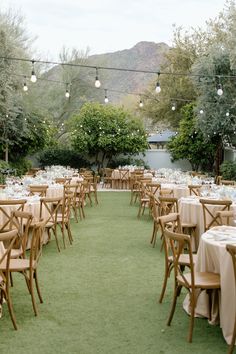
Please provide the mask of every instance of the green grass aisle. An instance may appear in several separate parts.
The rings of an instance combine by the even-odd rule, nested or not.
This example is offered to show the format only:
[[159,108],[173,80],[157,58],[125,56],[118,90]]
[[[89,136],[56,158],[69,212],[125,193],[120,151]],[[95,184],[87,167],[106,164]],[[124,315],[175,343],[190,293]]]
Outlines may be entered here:
[[182,309],[183,293],[177,307],[172,326],[168,328],[165,323],[168,315],[172,296],[172,285],[169,284],[163,304],[156,303],[161,287],[164,258],[160,250],[160,242],[154,250],[149,244],[153,221],[147,216],[137,219],[137,207],[129,205],[129,192],[99,192],[100,205],[96,207],[86,207],[86,219],[81,222],[72,224],[74,243],[58,254],[54,240],[44,248],[44,253],[40,264],[39,275],[44,303],[38,305],[39,316],[34,318],[30,297],[27,292],[26,286],[20,274],[15,276],[12,297],[19,330],[14,332],[5,304],[3,317],[0,321],[0,354],[54,353],[105,354],[130,354],[165,353],[169,354],[200,353],[225,353],[227,349],[219,327],[210,326],[205,319],[197,319],[195,323],[193,343],[189,345],[186,341],[188,326],[188,317]]

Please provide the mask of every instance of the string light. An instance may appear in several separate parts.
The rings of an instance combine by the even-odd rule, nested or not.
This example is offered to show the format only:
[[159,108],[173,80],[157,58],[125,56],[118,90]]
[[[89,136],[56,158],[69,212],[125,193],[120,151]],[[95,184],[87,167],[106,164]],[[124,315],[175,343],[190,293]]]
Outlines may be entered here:
[[226,114],[227,118],[230,114],[229,111],[227,111]]
[[98,73],[98,69],[96,66],[96,73],[95,82],[95,86],[96,88],[100,88],[101,84],[100,80],[99,82]]
[[107,96],[107,89],[103,90],[105,91],[105,96],[104,101],[106,105],[109,101],[109,100]]
[[172,103],[172,108],[171,106],[172,111],[175,111],[176,109],[176,104],[174,103]]
[[161,91],[160,83],[159,80],[160,72],[158,72],[158,80],[156,84],[156,88],[155,89],[156,93],[160,93]]
[[28,87],[26,82],[26,78],[25,76],[25,80],[23,84],[23,91],[26,92],[28,91]]
[[200,109],[199,113],[202,114],[204,113],[203,109]]
[[68,82],[66,85],[66,88],[65,97],[68,98],[70,97],[69,86]]
[[221,96],[223,95],[223,91],[222,86],[221,84],[218,84],[217,89],[217,93],[220,97]]
[[142,108],[143,106],[143,102],[140,98],[139,107]]
[[32,66],[31,79],[30,78],[31,82],[35,83],[37,80],[36,73],[35,75],[34,65],[35,61],[33,59],[32,62]]

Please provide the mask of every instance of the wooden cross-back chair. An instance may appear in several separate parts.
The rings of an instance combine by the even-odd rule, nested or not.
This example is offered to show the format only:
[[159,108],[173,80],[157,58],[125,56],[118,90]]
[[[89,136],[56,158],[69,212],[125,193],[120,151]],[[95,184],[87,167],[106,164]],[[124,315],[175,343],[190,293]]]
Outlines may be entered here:
[[[191,245],[191,239],[189,235],[178,233],[165,229],[164,232],[165,241],[170,251],[173,258],[175,284],[174,289],[174,294],[172,303],[172,307],[170,313],[167,323],[168,327],[170,325],[175,311],[177,301],[177,297],[180,295],[182,287],[186,288],[189,292],[190,304],[190,322],[188,336],[188,341],[192,342],[193,329],[194,325],[194,319],[196,304],[197,303],[196,290],[206,290],[209,295],[209,319],[211,319],[211,300],[212,290],[216,289],[220,289],[220,278],[219,274],[208,272],[203,272],[199,273],[194,271],[194,263],[192,250]],[[189,256],[189,262],[188,266],[190,271],[187,273],[183,271],[182,265],[180,261],[181,254],[183,254],[187,249]]]
[[0,226],[0,233],[3,232],[10,230],[12,228],[11,223],[12,225],[12,211],[24,211],[24,207],[27,201],[28,200],[22,199],[15,200],[13,199],[11,200],[0,200],[0,214],[3,220],[2,224]]
[[159,221],[160,213],[160,203],[158,197],[151,193],[150,196],[151,211],[153,219],[153,229],[151,238],[150,243],[151,243],[153,247],[155,247],[157,234],[160,225]]
[[48,185],[29,185],[29,191],[31,196],[34,195],[38,195],[40,197],[46,197],[47,189],[48,189]]
[[[173,197],[164,197],[160,196],[159,198],[160,204],[160,214],[161,216],[170,214],[171,213],[179,213],[178,200],[177,198]],[[183,232],[183,233],[190,234],[191,237],[195,239],[194,240],[196,250],[198,246],[196,238],[196,231],[197,225],[196,223],[182,222],[181,225]],[[162,240],[164,241],[163,238],[163,232],[161,235]],[[162,246],[163,248],[163,243]]]
[[68,194],[70,192],[73,197],[71,199],[71,208],[73,211],[76,222],[78,222],[77,207],[77,197],[79,185],[78,183],[74,183],[72,184],[64,185],[64,195]]
[[126,189],[128,188],[129,178],[129,170],[127,169],[119,169],[119,173],[120,185],[121,189]]
[[57,177],[56,179],[55,177],[55,182],[59,184],[65,185],[66,184],[70,184],[72,179],[71,177]]
[[60,208],[62,204],[62,199],[61,197],[57,197],[51,198],[44,197],[40,199],[40,219],[45,219],[45,228],[47,232],[48,238],[49,241],[51,238],[51,230],[53,233],[55,238],[58,251],[60,252],[60,250],[57,232],[57,216]]
[[221,200],[205,199],[201,199],[199,200],[202,205],[204,224],[204,231],[208,231],[211,227],[221,225],[221,218],[219,212],[226,211],[230,211],[230,207],[233,201],[229,200]]
[[145,186],[147,193],[151,194],[149,193],[151,193],[155,195],[158,195],[159,194],[161,189],[161,185],[159,183],[155,182],[148,182],[148,184],[147,182]]
[[[228,244],[227,246],[226,244],[226,249],[229,253],[232,259],[232,262],[234,274],[235,285],[236,287],[236,246],[234,245]],[[234,326],[232,334],[231,344],[229,345],[228,352],[227,354],[232,354],[234,350],[235,346],[236,334],[236,312],[235,315],[235,319]]]
[[159,193],[160,195],[160,197],[174,197],[174,194],[173,189],[167,188],[161,188]]
[[[17,329],[17,327],[15,315],[13,309],[10,293],[9,291],[10,287],[10,274],[9,267],[11,256],[11,251],[15,243],[18,236],[17,235],[17,230],[16,229],[9,231],[0,233],[0,242],[1,246],[3,245],[3,243],[7,244],[8,246],[6,247],[1,247],[1,248],[0,257],[0,304],[2,307],[4,299],[6,301],[10,315],[14,328],[15,329]],[[2,271],[1,267],[3,265],[4,269]]]
[[235,181],[231,180],[223,180],[221,179],[220,183],[221,185],[234,186],[235,185]]
[[[9,262],[9,272],[13,273],[17,272],[23,274],[27,285],[28,290],[31,296],[32,303],[35,316],[38,314],[34,292],[34,282],[36,287],[37,293],[41,304],[43,301],[40,290],[39,285],[37,274],[37,270],[42,252],[43,238],[43,234],[45,223],[44,219],[42,221],[35,223],[32,228],[32,232],[31,245],[29,254],[29,258],[23,258],[13,259],[11,258]],[[5,273],[7,269],[6,263],[2,262],[0,265],[0,271]]]
[[15,229],[17,229],[17,239],[11,251],[11,258],[16,258],[25,257],[25,254],[29,237],[29,231],[33,218],[32,214],[28,212],[19,211],[15,211],[13,212],[12,213],[12,218],[10,226],[10,228]]
[[[165,228],[174,232],[182,233],[182,227],[179,213],[171,213],[169,214],[164,216],[160,216],[159,218],[159,222],[161,229],[162,234],[164,235],[164,232]],[[159,301],[161,304],[165,293],[168,279],[170,276],[170,274],[174,267],[173,261],[173,257],[170,253],[168,248],[168,244],[165,241],[165,237],[163,237],[164,248],[165,258],[165,270],[163,284],[161,292],[159,299]],[[183,270],[185,267],[190,265],[189,255],[181,252],[180,256],[179,261],[182,266]],[[197,262],[196,261],[196,255],[193,254],[193,263]]]
[[112,175],[113,169],[109,168],[104,168],[103,181],[103,187],[107,188],[109,188],[107,187],[112,188],[112,179],[113,181]]
[[140,218],[140,216],[144,214],[144,212],[147,207],[150,209],[150,193],[148,189],[146,187],[147,183],[149,183],[149,180],[145,180],[141,179],[138,182],[138,186],[139,192],[138,190],[139,202],[139,208],[137,217]]
[[60,227],[62,235],[64,248],[66,248],[66,245],[65,238],[67,232],[68,239],[70,244],[72,244],[73,240],[70,225],[71,205],[71,201],[74,197],[73,192],[65,192],[63,198],[62,204],[60,209],[60,213],[57,214],[57,224]]
[[190,195],[193,195],[200,196],[201,187],[203,186],[199,185],[188,185],[188,187]]

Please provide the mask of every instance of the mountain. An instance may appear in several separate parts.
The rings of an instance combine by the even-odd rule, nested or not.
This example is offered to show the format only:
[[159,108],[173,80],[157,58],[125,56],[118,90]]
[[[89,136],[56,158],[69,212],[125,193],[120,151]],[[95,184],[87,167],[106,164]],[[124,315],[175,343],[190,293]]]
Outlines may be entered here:
[[[99,69],[98,73],[101,86],[99,90],[94,87],[96,73],[94,68],[80,67],[81,68],[70,68],[77,76],[76,80],[79,86],[77,88],[73,85],[76,100],[78,103],[78,97],[83,101],[89,100],[103,103],[105,94],[104,89],[107,89],[107,95],[111,103],[119,103],[134,104],[140,99],[135,95],[130,95],[126,93],[143,93],[150,84],[158,78],[156,74],[139,73],[119,70],[113,70]],[[136,44],[134,47],[115,52],[89,56],[80,60],[78,64],[90,65],[96,67],[105,67],[136,70],[153,71],[157,73],[160,69],[161,64],[165,62],[165,55],[170,49],[167,44],[143,41]],[[45,73],[45,77],[49,79],[62,81],[62,73],[64,69],[62,66],[56,66]],[[63,77],[63,81],[70,82],[73,76],[68,76],[68,78]]]
[[[169,51],[169,46],[164,43],[158,43],[143,41],[138,43],[132,48],[110,53],[89,56],[88,60],[88,64],[92,65],[116,68],[120,68],[151,71],[158,72],[160,69],[161,64],[163,64],[165,60],[165,54]],[[158,76],[154,74],[138,73],[110,70],[101,70],[99,72],[99,78],[102,84],[101,88],[108,89],[109,96],[113,102],[116,102],[126,95],[125,92],[131,92],[140,93],[144,92],[147,86]],[[115,92],[116,91],[120,91],[123,93]],[[114,90],[110,92],[109,89]]]

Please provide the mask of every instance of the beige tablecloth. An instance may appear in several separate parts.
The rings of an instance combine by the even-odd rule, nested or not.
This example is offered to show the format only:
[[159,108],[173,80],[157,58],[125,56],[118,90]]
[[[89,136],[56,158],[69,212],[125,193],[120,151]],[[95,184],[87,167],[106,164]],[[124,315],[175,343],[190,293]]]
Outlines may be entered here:
[[[236,313],[236,290],[234,278],[232,260],[226,249],[226,243],[236,243],[236,227],[224,226],[218,226],[210,230],[202,235],[197,255],[197,261],[195,265],[196,271],[201,272],[207,271],[221,274],[220,275],[221,281],[221,287],[220,296],[215,296],[211,313],[212,313],[212,324],[216,324],[219,322],[222,329],[223,335],[228,345],[231,341]],[[207,292],[202,292],[198,298],[196,309],[196,315],[199,316],[208,317],[209,305]],[[188,312],[188,296],[184,302],[184,307]],[[216,241],[217,235],[223,239],[220,241]],[[226,235],[224,240],[224,235]]]

